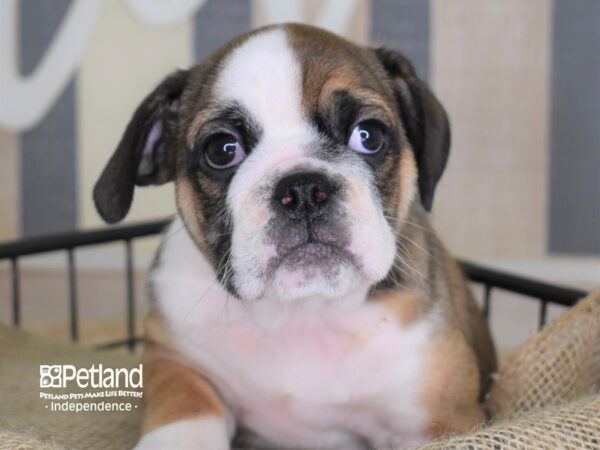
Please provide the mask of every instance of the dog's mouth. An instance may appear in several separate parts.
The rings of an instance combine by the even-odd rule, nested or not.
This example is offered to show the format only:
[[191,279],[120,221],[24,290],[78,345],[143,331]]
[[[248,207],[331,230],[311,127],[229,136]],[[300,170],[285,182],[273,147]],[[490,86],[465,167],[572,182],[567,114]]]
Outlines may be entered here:
[[279,269],[283,268],[288,271],[299,272],[303,272],[307,277],[319,274],[327,278],[335,276],[339,269],[343,265],[348,265],[357,266],[354,256],[346,250],[335,244],[315,240],[311,240],[295,246],[283,253],[271,258],[268,264],[267,276],[272,275]]
[[289,302],[299,299],[314,298],[330,298],[340,293],[344,293],[356,278],[358,266],[356,259],[349,251],[336,243],[330,243],[317,240],[308,240],[300,244],[286,247],[284,252],[280,247],[278,254],[271,257],[267,265],[267,269],[263,274],[263,281],[266,285],[268,296],[274,294],[280,301]]

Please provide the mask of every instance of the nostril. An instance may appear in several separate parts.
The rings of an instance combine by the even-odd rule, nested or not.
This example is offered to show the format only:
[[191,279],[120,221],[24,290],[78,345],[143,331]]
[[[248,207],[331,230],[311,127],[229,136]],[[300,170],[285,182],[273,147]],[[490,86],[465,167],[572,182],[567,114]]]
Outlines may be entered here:
[[292,193],[291,193],[284,195],[280,200],[282,205],[291,207],[295,205],[297,203],[296,196]]
[[313,199],[315,203],[322,203],[328,198],[328,194],[324,191],[319,188],[320,187],[315,187],[312,193]]

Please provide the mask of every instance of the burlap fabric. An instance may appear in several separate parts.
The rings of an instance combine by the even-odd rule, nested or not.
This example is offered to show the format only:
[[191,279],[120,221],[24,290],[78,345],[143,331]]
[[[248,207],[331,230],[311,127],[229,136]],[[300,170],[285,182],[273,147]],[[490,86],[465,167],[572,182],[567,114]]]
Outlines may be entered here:
[[26,433],[9,431],[10,430],[0,430],[0,446],[2,449],[23,450],[64,450],[64,447],[57,444],[50,439],[43,441],[32,435]]
[[[488,406],[493,415],[492,422],[466,435],[451,437],[423,446],[419,450],[460,449],[520,449],[524,450],[545,449],[600,449],[600,292],[596,292],[568,311],[527,342],[506,361],[496,379],[496,383],[488,398]],[[64,362],[68,358],[69,363],[82,366],[100,362],[112,367],[131,367],[137,363],[136,358],[127,355],[87,351],[71,345],[50,343],[25,334],[0,327],[0,449],[25,449],[62,450],[61,446],[73,449],[115,449],[130,448],[136,440],[140,417],[139,409],[132,413],[112,413],[62,414],[50,413],[41,406],[39,395],[39,362]]]
[[500,373],[496,378],[488,400],[488,408],[494,418],[504,418],[514,414],[571,401],[597,391],[600,387],[600,293],[596,293],[583,300],[553,321],[541,332],[536,334],[508,358]]
[[503,449],[536,450],[541,449],[600,449],[600,291],[596,291],[560,316],[524,344],[506,360],[495,380],[494,385],[488,397],[487,404],[492,416],[492,422],[466,435],[448,438],[422,447],[418,450],[463,449],[477,450],[490,449],[496,450]]
[[[77,346],[50,341],[0,325],[0,431],[0,449],[31,448],[45,448],[54,449],[64,447],[81,450],[98,450],[131,448],[135,444],[141,412],[141,400],[135,399],[138,408],[130,412],[61,412],[51,411],[46,407],[50,402],[40,399],[40,380],[40,364],[71,364],[77,367],[89,367],[93,364],[116,368],[133,367],[138,364],[138,357],[119,351],[91,351]],[[46,448],[35,442],[29,443],[32,435],[46,443]],[[69,390],[56,389],[61,393],[73,392]],[[17,432],[25,434],[18,440]]]
[[419,448],[419,450],[443,450],[458,449],[481,450],[502,450],[506,449],[535,450],[546,449],[577,450],[581,449],[596,450],[600,449],[600,395],[586,397],[567,404],[536,410],[508,420],[489,425],[466,435],[447,438]]

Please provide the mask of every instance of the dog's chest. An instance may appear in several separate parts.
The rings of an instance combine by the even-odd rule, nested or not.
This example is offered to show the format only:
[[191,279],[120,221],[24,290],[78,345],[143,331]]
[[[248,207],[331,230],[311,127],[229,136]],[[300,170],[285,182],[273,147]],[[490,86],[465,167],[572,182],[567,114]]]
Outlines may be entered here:
[[271,328],[254,322],[236,305],[236,312],[224,312],[204,322],[202,326],[189,328],[180,334],[180,344],[188,356],[218,389],[234,412],[239,422],[270,442],[308,444],[330,442],[335,445],[354,445],[357,436],[366,437],[372,443],[391,444],[395,439],[405,443],[421,440],[426,418],[421,402],[424,373],[424,353],[428,338],[428,323],[422,322],[403,328],[393,315],[382,308],[367,307],[348,313],[316,314],[289,318]]
[[190,246],[165,248],[163,263],[153,274],[153,285],[158,301],[158,305],[177,347],[218,390],[235,416],[237,423],[269,443],[287,446],[348,449],[422,442],[428,416],[423,405],[423,398],[427,351],[431,336],[431,320],[416,321],[410,325],[402,325],[393,309],[377,303],[366,303],[351,310],[320,310],[316,312],[281,315],[281,311],[264,310],[259,314],[227,294],[211,276],[206,262],[195,253],[186,255]]

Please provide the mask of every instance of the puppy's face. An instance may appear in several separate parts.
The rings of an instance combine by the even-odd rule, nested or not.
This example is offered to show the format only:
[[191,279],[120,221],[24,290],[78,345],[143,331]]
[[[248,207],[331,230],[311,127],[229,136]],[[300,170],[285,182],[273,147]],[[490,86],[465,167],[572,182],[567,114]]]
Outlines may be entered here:
[[100,212],[107,221],[119,221],[128,210],[135,184],[176,181],[178,209],[193,239],[211,261],[222,284],[242,300],[313,303],[364,298],[365,291],[388,275],[396,257],[396,229],[409,212],[415,197],[429,210],[435,185],[442,172],[448,149],[448,126],[443,110],[400,55],[389,51],[361,48],[326,32],[306,26],[289,25],[259,30],[241,37],[221,49],[200,66],[170,76],[142,103],[95,189],[95,199]]

